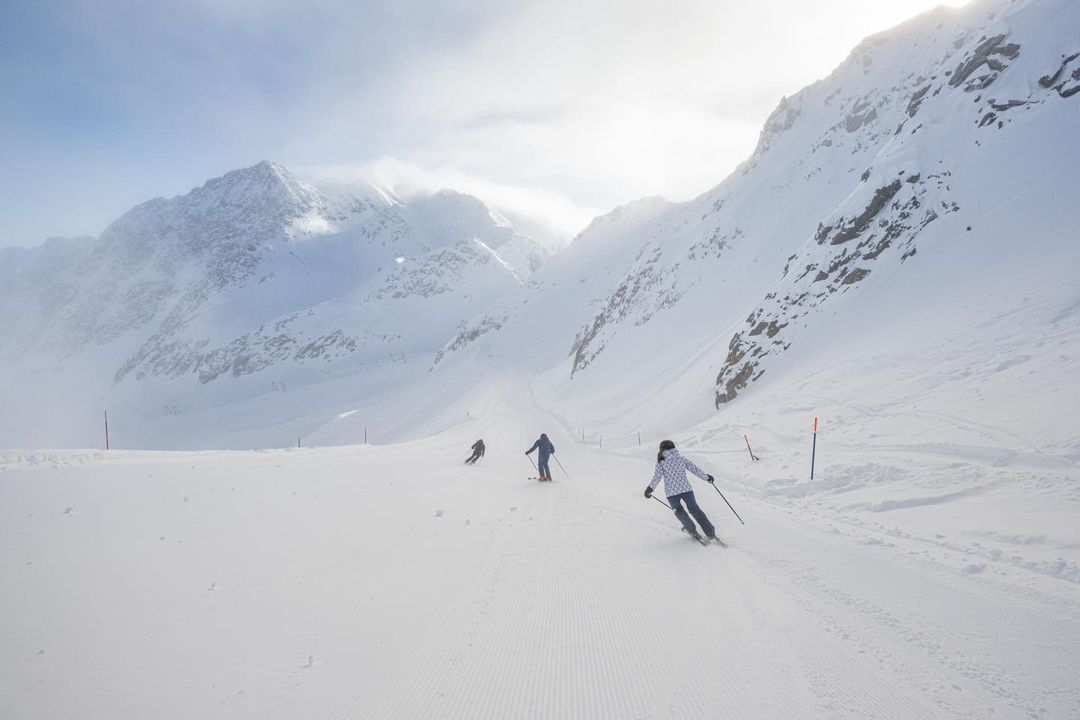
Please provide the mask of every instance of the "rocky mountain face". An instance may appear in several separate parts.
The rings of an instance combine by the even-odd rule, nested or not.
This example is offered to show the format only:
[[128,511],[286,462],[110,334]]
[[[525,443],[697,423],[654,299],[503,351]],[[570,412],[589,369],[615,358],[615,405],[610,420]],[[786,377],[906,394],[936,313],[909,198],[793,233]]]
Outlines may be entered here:
[[[765,124],[753,155],[717,187],[686,203],[650,199],[629,204],[595,220],[568,248],[534,275],[522,291],[465,324],[436,357],[436,364],[450,367],[485,355],[527,364],[544,374],[542,385],[552,407],[610,424],[624,411],[610,408],[611,401],[652,388],[680,388],[652,407],[624,410],[630,426],[666,406],[692,405],[699,419],[737,399],[768,374],[788,368],[793,350],[817,348],[827,321],[855,313],[900,284],[919,299],[941,297],[967,277],[986,277],[997,263],[978,247],[997,247],[1004,226],[1036,217],[1016,197],[1057,192],[1061,175],[1074,178],[1080,159],[1067,129],[1080,125],[1080,103],[1074,98],[1080,77],[1080,39],[1064,27],[1080,27],[1080,5],[1069,2],[990,0],[959,10],[940,8],[862,42],[830,76],[783,100]],[[930,265],[959,246],[970,247],[967,259],[954,267],[956,282],[929,281]],[[835,342],[857,342],[859,331],[828,325]],[[1036,167],[1046,166],[1048,177],[1033,184],[1019,179]],[[904,318],[898,307],[876,319],[880,327]],[[1050,238],[1059,253],[1067,253],[1065,240]]]
[[[1073,98],[1080,82],[1080,40],[1063,27],[1080,27],[1080,5],[1071,2],[981,2],[959,11],[940,8],[860,44],[842,65],[827,78],[784,100],[765,124],[756,151],[730,178],[695,200],[662,208],[658,213],[620,228],[619,268],[587,302],[593,310],[577,327],[563,376],[599,384],[620,361],[602,362],[606,355],[649,357],[649,338],[665,337],[659,365],[678,366],[717,338],[723,338],[724,355],[712,355],[715,407],[733,401],[791,349],[815,319],[841,310],[836,298],[858,291],[877,273],[884,278],[909,277],[904,266],[924,247],[948,243],[956,232],[985,232],[992,229],[980,221],[988,199],[1024,191],[1008,187],[1011,165],[1058,157],[1068,142],[1058,129],[1080,122],[1080,104]],[[559,285],[570,281],[563,265],[555,262],[536,275],[535,282]],[[484,316],[467,335],[513,321]],[[592,367],[601,368],[594,380],[584,380]],[[587,244],[591,228],[574,242]],[[594,224],[618,221],[619,212]],[[445,351],[461,348],[460,336]]]
[[[757,151],[744,172],[751,177],[770,155],[810,148],[809,156],[790,169],[805,182],[813,182],[829,170],[823,161],[831,161],[853,178],[844,189],[849,193],[819,221],[816,231],[789,256],[777,287],[765,295],[730,339],[728,354],[717,377],[716,405],[728,402],[765,370],[768,356],[787,350],[791,342],[785,329],[836,294],[849,291],[884,263],[902,263],[916,254],[929,225],[963,208],[953,187],[979,180],[980,150],[985,142],[1008,143],[1014,123],[1031,124],[1041,114],[1080,117],[1075,101],[1067,101],[1080,87],[1077,36],[1048,32],[1051,22],[1080,22],[1075,3],[980,3],[965,13],[933,12],[894,32],[866,40],[832,76],[789,99],[769,119]],[[1016,153],[1044,153],[1053,147],[1033,147],[1017,136]],[[957,148],[966,148],[973,157],[958,156]]]
[[[108,386],[93,393],[125,394],[132,407],[154,404],[172,417],[205,417],[219,403],[248,399],[234,411],[241,427],[258,411],[269,425],[302,414],[327,442],[352,441],[358,428],[332,429],[356,408],[402,428],[440,426],[423,407],[432,397],[464,393],[496,371],[529,376],[536,397],[565,413],[639,428],[648,414],[659,427],[699,421],[794,367],[793,357],[858,346],[868,334],[905,323],[910,305],[924,313],[1035,262],[1039,270],[1032,283],[1067,289],[1072,247],[1062,233],[1080,223],[1062,193],[1075,184],[1080,151],[1072,139],[1080,113],[1080,4],[1058,0],[984,0],[959,10],[940,8],[862,42],[830,76],[783,100],[767,120],[754,153],[721,184],[687,203],[644,198],[597,218],[565,248],[524,235],[478,199],[450,191],[406,200],[371,184],[314,187],[269,162],[227,174],[182,197],[143,203],[92,240],[55,240],[31,251],[7,249],[0,256],[0,330],[9,341],[0,350],[5,364],[59,369],[92,363]],[[295,389],[287,406],[265,398],[287,387]],[[250,433],[237,443],[265,442]]]

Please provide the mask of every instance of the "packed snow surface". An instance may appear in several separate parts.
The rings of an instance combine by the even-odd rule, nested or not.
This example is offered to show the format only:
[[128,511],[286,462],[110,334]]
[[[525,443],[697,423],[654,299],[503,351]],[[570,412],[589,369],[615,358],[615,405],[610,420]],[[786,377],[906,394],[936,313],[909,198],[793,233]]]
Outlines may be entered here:
[[[808,480],[809,438],[802,409],[777,415],[771,432],[751,436],[756,462],[737,438],[674,437],[685,454],[711,473],[747,525],[741,526],[716,492],[694,479],[697,497],[728,546],[701,547],[684,535],[669,510],[641,495],[651,473],[656,438],[617,451],[581,441],[533,406],[523,385],[509,380],[472,404],[469,420],[437,436],[398,444],[252,451],[180,452],[101,451],[7,452],[0,458],[0,643],[0,690],[7,718],[704,718],[1067,718],[1080,716],[1076,650],[1080,645],[1080,474],[1075,466],[1025,451],[1018,442],[992,454],[941,437],[937,443],[862,440],[821,427],[816,479]],[[556,443],[555,483],[538,483],[524,451],[542,430]],[[488,452],[474,467],[462,464],[471,444],[482,436]]]
[[[524,235],[479,199],[448,191],[408,199],[369,185],[317,188],[269,162],[228,173],[179,198],[142,203],[97,237],[0,252],[0,443],[18,448],[97,447],[107,407],[113,450],[0,450],[0,716],[7,718],[853,718],[1080,718],[1080,205],[1071,199],[1080,179],[1080,2],[984,0],[957,10],[940,8],[861,43],[834,73],[783,101],[766,123],[756,152],[726,180],[688,203],[642,198],[596,219],[570,244]],[[661,503],[641,497],[663,438],[716,477],[745,527],[710,486],[694,481],[698,498],[728,546],[693,544]],[[556,443],[555,483],[536,483],[524,451],[542,431]],[[488,454],[473,468],[462,462],[481,436]],[[813,478],[810,473],[813,419],[820,419]]]

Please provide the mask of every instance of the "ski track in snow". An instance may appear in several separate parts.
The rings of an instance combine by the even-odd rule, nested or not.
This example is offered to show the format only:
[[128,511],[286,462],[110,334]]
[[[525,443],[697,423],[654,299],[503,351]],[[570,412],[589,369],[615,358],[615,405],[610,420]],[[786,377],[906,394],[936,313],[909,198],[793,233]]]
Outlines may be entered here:
[[[910,518],[985,499],[986,490],[869,513],[861,501],[888,502],[895,473],[883,472],[878,484],[850,484],[857,504],[830,505],[827,494],[764,494],[736,479],[744,465],[685,450],[713,472],[748,524],[741,527],[708,485],[696,483],[698,499],[730,547],[701,547],[684,537],[670,512],[640,494],[652,471],[648,462],[575,443],[534,410],[490,406],[484,419],[426,440],[390,446],[244,453],[7,453],[2,457],[0,569],[20,591],[3,595],[0,634],[8,648],[0,688],[15,718],[108,717],[216,717],[447,718],[1066,718],[1080,714],[1080,689],[1072,661],[1080,639],[1080,591],[1076,582],[1002,559],[971,571],[975,550],[956,540],[874,523],[883,516]],[[521,454],[541,427],[547,429],[572,477],[557,471],[555,484],[527,482],[531,469]],[[963,535],[1032,552],[1051,550],[1075,559],[1076,543],[1001,526]],[[484,436],[489,454],[475,467],[460,465],[462,450]],[[164,674],[137,672],[146,657],[162,657]]]

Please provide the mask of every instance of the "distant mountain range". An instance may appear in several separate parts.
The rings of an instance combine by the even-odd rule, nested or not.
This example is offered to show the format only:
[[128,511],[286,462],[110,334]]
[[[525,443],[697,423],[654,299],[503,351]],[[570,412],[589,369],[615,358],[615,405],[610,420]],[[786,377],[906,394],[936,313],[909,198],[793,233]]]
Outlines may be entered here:
[[[691,424],[733,404],[766,378],[799,371],[798,355],[854,351],[867,333],[945,301],[958,286],[980,287],[1008,268],[1034,262],[1041,269],[1030,282],[1068,284],[1075,275],[1077,210],[1067,198],[1080,179],[1080,34],[1080,4],[1063,0],[991,0],[959,10],[940,8],[862,42],[830,76],[783,100],[767,121],[753,155],[720,184],[689,203],[642,199],[597,218],[571,244],[523,235],[479,199],[451,191],[406,200],[371,184],[317,188],[271,162],[228,173],[179,198],[151,200],[131,210],[94,239],[53,240],[36,249],[0,249],[0,353],[14,389],[58,383],[76,368],[96,368],[82,401],[114,397],[145,419],[136,443],[161,446],[183,427],[181,444],[273,444],[294,417],[332,441],[348,440],[325,430],[346,406],[380,405],[383,418],[416,414],[417,399],[454,385],[461,394],[495,372],[527,377],[552,407],[631,427],[647,420]],[[236,420],[207,423],[217,405],[239,403],[258,409],[265,436]],[[635,391],[668,388],[644,408]],[[258,402],[288,385],[289,404]],[[1041,234],[1037,244],[1015,234],[1024,227]],[[433,403],[431,416],[458,405]],[[60,433],[49,444],[80,442]],[[2,422],[17,439],[18,421]],[[928,340],[947,325],[926,328]]]

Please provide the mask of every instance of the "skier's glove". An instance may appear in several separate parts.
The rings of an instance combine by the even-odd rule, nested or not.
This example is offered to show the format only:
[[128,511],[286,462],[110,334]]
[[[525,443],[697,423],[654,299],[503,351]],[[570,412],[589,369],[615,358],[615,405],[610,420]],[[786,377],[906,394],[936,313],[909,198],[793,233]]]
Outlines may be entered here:
[[711,475],[707,475],[706,481],[710,483],[710,484],[715,483],[715,478]]
[[653,488],[651,487],[647,487],[644,492],[644,497],[647,498],[651,498],[651,497],[653,493]]

